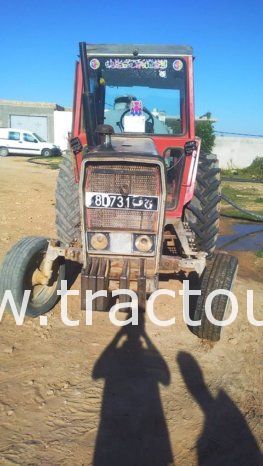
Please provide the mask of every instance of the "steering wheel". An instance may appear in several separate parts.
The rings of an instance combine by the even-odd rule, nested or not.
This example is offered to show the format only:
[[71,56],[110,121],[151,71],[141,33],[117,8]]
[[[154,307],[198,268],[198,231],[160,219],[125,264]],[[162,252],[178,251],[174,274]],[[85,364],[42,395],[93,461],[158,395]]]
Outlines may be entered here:
[[[148,116],[145,123],[145,132],[148,133],[153,133],[154,131],[154,118],[151,112],[145,107],[143,107],[143,112],[147,114]],[[122,132],[124,131],[124,127],[123,122],[125,115],[129,113],[130,111],[130,109],[126,109],[122,114],[120,118],[119,124],[118,124]]]

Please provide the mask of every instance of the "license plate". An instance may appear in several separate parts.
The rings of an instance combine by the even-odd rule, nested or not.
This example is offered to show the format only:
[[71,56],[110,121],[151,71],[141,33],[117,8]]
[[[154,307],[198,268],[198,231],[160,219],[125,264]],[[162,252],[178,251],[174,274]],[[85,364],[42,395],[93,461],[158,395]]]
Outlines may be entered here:
[[135,210],[148,211],[157,211],[158,207],[158,196],[130,195],[126,195],[107,193],[90,192],[86,192],[85,201],[86,199],[86,207],[91,208],[121,209]]

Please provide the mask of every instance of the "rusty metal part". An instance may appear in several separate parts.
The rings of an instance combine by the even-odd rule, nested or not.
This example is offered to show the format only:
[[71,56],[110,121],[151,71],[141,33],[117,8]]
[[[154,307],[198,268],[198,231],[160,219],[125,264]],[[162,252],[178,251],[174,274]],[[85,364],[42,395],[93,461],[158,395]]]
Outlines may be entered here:
[[[88,260],[86,269],[82,271],[81,276],[81,309],[84,310],[86,309],[86,291],[89,290],[94,294],[96,292],[102,290],[106,290],[108,293],[109,283],[109,279],[110,263],[107,259],[93,258]],[[103,311],[107,310],[108,305],[109,301],[109,296],[105,297],[99,297],[92,301],[92,310]]]
[[32,277],[32,284],[33,286],[40,285],[47,285],[49,281],[49,278],[45,276],[41,270],[37,269],[36,269],[33,274]]
[[81,247],[75,247],[71,246],[64,249],[64,255],[65,259],[80,263],[81,263],[82,257],[82,252]]
[[178,237],[176,235],[171,233],[167,231],[165,231],[164,234],[164,239],[169,240],[174,240]]
[[86,310],[86,291],[88,288],[89,279],[89,275],[91,267],[91,260],[87,262],[87,266],[85,270],[82,270],[81,275],[81,310]]
[[203,252],[196,253],[196,257],[184,258],[180,256],[174,256],[162,255],[161,259],[160,268],[160,273],[178,273],[181,271],[187,273],[194,271],[200,276],[202,273],[206,265],[206,258],[207,254]]
[[62,247],[58,241],[54,239],[50,239],[47,250],[44,257],[40,268],[35,270],[32,277],[32,285],[34,286],[38,284],[44,285],[48,285],[49,282],[52,276],[53,268],[53,264],[55,260],[59,257],[63,257],[68,260],[75,261],[81,263],[82,253],[81,247],[75,244],[66,248]]
[[[90,290],[93,294],[97,291],[101,290],[105,290],[108,292],[107,297],[97,297],[92,303],[92,310],[102,311],[106,311],[109,306],[110,296],[109,291],[115,289],[133,289],[138,294],[138,300],[139,310],[144,311],[146,302],[146,294],[156,290],[158,286],[158,275],[146,276],[145,269],[145,259],[140,259],[139,263],[137,262],[137,270],[136,280],[130,280],[131,262],[128,258],[124,260],[120,269],[120,263],[114,274],[114,281],[112,281],[112,263],[104,258],[89,258],[87,268],[82,270],[81,277],[81,309],[86,310],[86,290]],[[124,294],[119,296],[119,303],[126,303],[131,301],[130,296]],[[118,270],[120,274],[116,274]]]
[[178,265],[180,269],[181,270],[187,274],[193,271],[197,273],[200,277],[202,273],[206,266],[206,258],[207,254],[202,252],[201,252],[199,253],[198,253],[196,258],[181,258]]
[[107,297],[101,296],[103,297],[98,297],[96,300],[96,310],[99,311],[106,311],[108,306],[109,300],[108,292],[109,284],[109,277],[110,263],[108,260],[104,259],[100,259],[98,274],[97,279],[97,291],[104,290],[108,291],[107,292]]
[[59,246],[56,240],[51,239],[49,242],[48,247],[42,262],[40,268],[35,270],[32,277],[32,285],[34,286],[39,284],[44,285],[48,285],[49,282],[52,276],[53,268],[53,264],[55,260],[59,257],[64,257],[64,249]]
[[137,282],[137,287],[138,303],[139,311],[145,311],[146,301],[146,285],[145,266],[145,261],[142,259],[140,259],[139,272],[139,276]]
[[[89,276],[88,275],[87,289],[92,291],[92,295],[93,294],[97,291],[97,277],[99,266],[99,259],[97,258],[93,258],[91,264],[91,268]],[[95,310],[95,303],[93,300],[92,305],[92,310]]]
[[[121,273],[119,280],[119,287],[121,290],[124,289],[130,289],[130,267],[129,260],[125,260],[123,264],[122,270]],[[130,296],[126,295],[122,294],[124,295],[120,295],[119,299],[119,303],[123,303],[131,301],[130,300]]]
[[150,294],[157,290],[159,286],[159,274],[154,274],[156,275],[150,276],[151,277],[146,276],[146,293],[148,293]]
[[186,224],[185,226],[180,218],[178,218],[173,224],[175,231],[177,237],[181,244],[181,246],[185,254],[188,256],[196,255],[196,253],[190,246],[190,244],[189,237],[191,233],[188,229]]

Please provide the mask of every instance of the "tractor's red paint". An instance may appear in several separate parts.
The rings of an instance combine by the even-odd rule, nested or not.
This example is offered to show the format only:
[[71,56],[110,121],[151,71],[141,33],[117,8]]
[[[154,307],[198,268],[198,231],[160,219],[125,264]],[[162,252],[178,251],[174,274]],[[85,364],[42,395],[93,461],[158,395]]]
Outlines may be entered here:
[[[160,156],[163,156],[165,152],[168,148],[183,148],[187,142],[195,140],[197,144],[197,150],[194,150],[191,155],[186,157],[177,205],[175,209],[166,211],[166,218],[171,220],[178,217],[181,217],[184,205],[190,201],[193,196],[198,162],[201,140],[195,137],[194,91],[193,90],[193,56],[183,56],[185,61],[187,70],[187,82],[186,105],[182,114],[182,119],[183,135],[177,136],[173,135],[164,136],[152,135],[151,137]],[[78,137],[84,147],[87,143],[87,139],[85,130],[83,126],[83,109],[82,105],[83,85],[83,74],[80,61],[76,62],[75,77],[75,86],[74,97],[73,114],[72,137]],[[76,182],[79,182],[79,176],[82,159],[82,152],[76,154],[76,163],[75,172]]]

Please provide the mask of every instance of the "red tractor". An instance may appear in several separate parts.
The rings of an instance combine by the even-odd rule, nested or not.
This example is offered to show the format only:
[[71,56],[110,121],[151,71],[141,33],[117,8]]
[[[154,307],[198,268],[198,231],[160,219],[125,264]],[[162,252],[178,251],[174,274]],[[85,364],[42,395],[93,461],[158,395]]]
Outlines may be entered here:
[[[215,341],[219,339],[221,327],[211,323],[205,312],[205,302],[209,293],[215,289],[231,289],[237,267],[237,259],[224,253],[215,253],[219,224],[220,196],[220,173],[216,156],[201,151],[201,140],[195,136],[194,96],[193,91],[193,56],[191,47],[171,45],[94,45],[81,42],[80,47],[80,59],[76,65],[71,151],[62,160],[56,189],[56,216],[57,240],[32,237],[23,239],[12,248],[4,259],[1,272],[1,297],[6,289],[12,290],[15,303],[21,307],[24,289],[32,290],[26,312],[33,317],[51,309],[58,300],[57,291],[65,274],[65,259],[81,263],[81,302],[84,309],[86,291],[110,290],[115,287],[136,289],[140,308],[144,307],[147,294],[157,289],[161,274],[193,279],[202,293],[192,304],[192,320],[202,320],[200,325],[191,328],[198,337]],[[229,297],[222,294],[213,300],[212,311],[215,318],[222,321]],[[104,298],[97,298],[95,304],[96,310],[108,310],[109,301]]]

